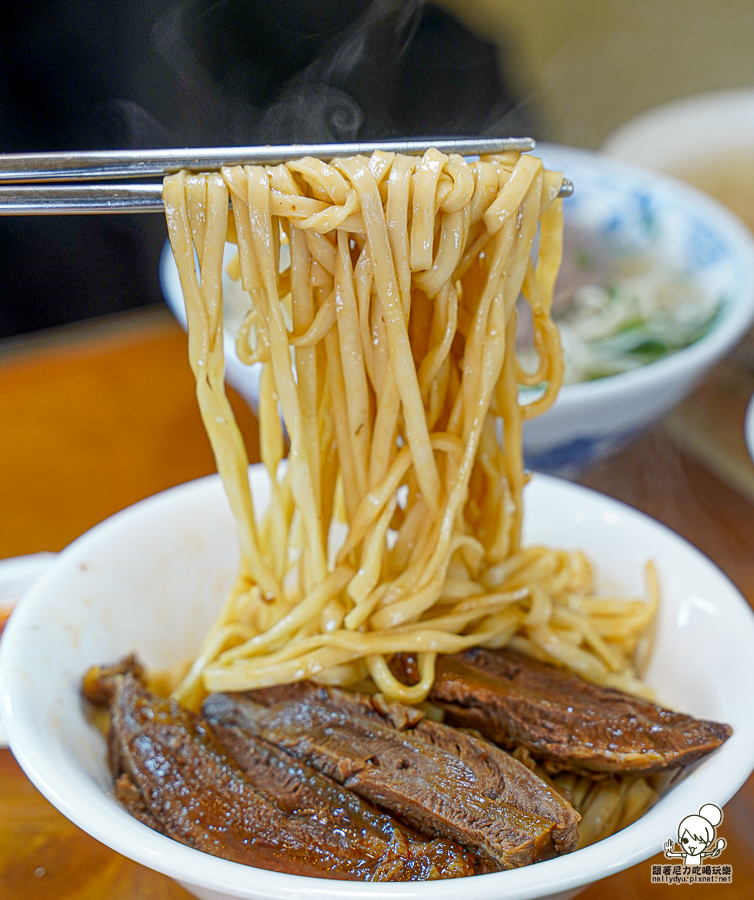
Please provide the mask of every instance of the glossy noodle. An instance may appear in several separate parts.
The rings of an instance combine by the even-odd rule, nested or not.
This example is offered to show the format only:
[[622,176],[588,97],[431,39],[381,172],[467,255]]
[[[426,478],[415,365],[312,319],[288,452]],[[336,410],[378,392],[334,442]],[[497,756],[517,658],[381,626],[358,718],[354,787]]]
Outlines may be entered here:
[[[388,697],[410,703],[423,702],[432,686],[436,656],[474,646],[510,646],[569,668],[595,682],[647,695],[640,676],[648,656],[658,595],[653,572],[648,569],[648,599],[595,597],[591,567],[582,553],[521,546],[522,493],[526,482],[521,445],[522,422],[552,405],[563,377],[562,355],[550,308],[562,247],[561,175],[545,171],[537,158],[508,153],[471,162],[431,150],[419,158],[383,153],[324,162],[309,158],[273,167],[225,168],[218,174],[170,176],[163,185],[169,230],[187,306],[191,366],[196,378],[199,406],[238,527],[242,561],[238,580],[176,696],[195,709],[206,691],[237,691],[307,679],[346,686],[368,682]],[[252,306],[237,335],[238,356],[247,364],[262,363],[259,409],[261,457],[272,483],[270,508],[255,511],[247,477],[248,458],[224,388],[222,270],[226,238],[237,243],[239,274]],[[523,373],[516,359],[516,302],[521,294],[531,308],[538,371]],[[387,664],[392,653],[417,653],[421,681],[410,687],[399,682]],[[519,387],[544,382],[548,387],[534,403],[519,404]],[[281,268],[281,245],[288,244],[290,264]]]

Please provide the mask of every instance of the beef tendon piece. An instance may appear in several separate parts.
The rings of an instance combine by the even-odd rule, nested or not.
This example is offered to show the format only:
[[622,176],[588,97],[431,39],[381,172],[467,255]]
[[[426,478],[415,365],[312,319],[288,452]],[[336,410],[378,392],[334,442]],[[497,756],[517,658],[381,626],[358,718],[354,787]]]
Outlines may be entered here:
[[213,694],[204,701],[203,714],[214,729],[223,734],[228,727],[250,740],[256,738],[283,750],[424,834],[449,839],[475,851],[482,871],[522,866],[575,849],[579,816],[565,800],[522,764],[486,740],[425,719],[419,710],[342,690],[304,683],[238,694]]
[[[732,733],[730,726],[673,712],[615,689],[594,685],[574,674],[508,650],[474,648],[458,654],[437,657],[436,681],[428,699],[446,712],[445,721],[453,725],[472,728],[506,749],[522,744],[550,773],[565,770],[587,773],[651,774],[687,765],[719,747]],[[411,683],[412,659],[400,656],[391,663],[396,674]]]
[[108,673],[108,686],[112,689],[110,757],[114,771],[116,796],[137,819],[174,839],[202,851],[236,862],[300,875],[359,880],[421,880],[474,874],[473,860],[451,841],[429,841],[412,837],[386,816],[380,816],[340,787],[290,761],[284,766],[283,754],[264,746],[244,748],[244,763],[258,775],[251,780],[201,719],[172,701],[151,695],[128,669],[123,674]]

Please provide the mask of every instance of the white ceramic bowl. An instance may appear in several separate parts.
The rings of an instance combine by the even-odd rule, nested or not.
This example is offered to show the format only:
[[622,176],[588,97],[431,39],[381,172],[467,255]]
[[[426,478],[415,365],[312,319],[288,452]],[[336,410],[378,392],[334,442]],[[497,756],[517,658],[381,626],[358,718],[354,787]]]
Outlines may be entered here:
[[748,403],[744,423],[744,435],[748,451],[754,463],[754,394]]
[[[478,900],[509,900],[570,895],[581,886],[640,862],[661,850],[665,840],[675,837],[680,820],[710,802],[722,806],[742,784],[754,766],[754,615],[733,586],[704,556],[665,527],[619,503],[580,487],[538,474],[526,490],[525,540],[587,551],[595,562],[601,590],[634,594],[642,590],[642,569],[650,557],[657,564],[663,595],[655,653],[648,676],[663,703],[688,712],[731,723],[735,733],[724,746],[705,760],[638,822],[606,840],[576,853],[521,869],[476,877],[463,885],[454,881],[404,884],[369,884],[313,879],[259,870],[205,855],[162,836],[133,819],[113,798],[102,736],[86,722],[79,690],[82,675],[91,664],[110,661],[136,650],[149,666],[166,667],[194,654],[233,579],[237,558],[236,541],[228,505],[217,476],[169,490],[118,514],[73,543],[31,589],[10,622],[0,650],[0,696],[2,712],[14,754],[35,785],[73,822],[116,851],[172,877],[200,898],[254,898],[270,900],[301,898],[401,898],[405,900],[453,900],[467,890]],[[255,500],[262,504],[269,492],[262,469],[251,468]]]
[[688,275],[697,286],[722,300],[721,311],[707,334],[692,345],[669,356],[635,370],[594,381],[564,386],[551,410],[525,425],[524,438],[527,463],[535,469],[569,475],[589,462],[614,451],[674,407],[691,392],[705,373],[743,337],[754,319],[754,241],[737,218],[706,195],[674,179],[636,168],[589,151],[544,145],[538,148],[547,167],[564,170],[575,185],[574,197],[564,202],[566,229],[571,223],[622,247],[630,247]]
[[743,151],[754,152],[754,88],[742,88],[701,94],[658,106],[631,119],[612,132],[603,142],[602,150],[616,160],[672,174],[676,174],[686,171],[699,161],[707,161],[717,154],[723,161],[726,155]]
[[[0,559],[0,617],[4,618],[17,604],[24,593],[42,572],[51,564],[56,555],[47,551],[23,556]],[[0,749],[8,746],[4,728],[0,718]]]
[[[536,152],[550,169],[562,169],[575,184],[574,196],[564,203],[566,226],[576,225],[622,247],[629,247],[688,274],[695,284],[722,300],[722,310],[709,332],[700,341],[666,358],[630,372],[591,382],[564,386],[552,410],[524,426],[525,459],[530,468],[557,474],[571,474],[586,464],[618,448],[687,397],[706,371],[739,341],[754,320],[754,241],[736,218],[705,195],[677,181],[640,170],[584,150],[541,144]],[[226,333],[225,345],[228,381],[256,410],[259,386],[259,368],[244,366],[237,357],[233,339]],[[161,285],[170,308],[185,328],[186,318],[177,270],[167,243],[160,264]]]
[[[618,161],[629,162],[662,172],[692,176],[695,169],[707,163],[716,155],[722,167],[729,161],[754,160],[754,87],[704,93],[655,107],[629,120],[608,136],[602,147],[604,152]],[[754,399],[746,412],[745,435],[750,454],[754,457]],[[750,175],[744,191],[751,190],[752,179]]]

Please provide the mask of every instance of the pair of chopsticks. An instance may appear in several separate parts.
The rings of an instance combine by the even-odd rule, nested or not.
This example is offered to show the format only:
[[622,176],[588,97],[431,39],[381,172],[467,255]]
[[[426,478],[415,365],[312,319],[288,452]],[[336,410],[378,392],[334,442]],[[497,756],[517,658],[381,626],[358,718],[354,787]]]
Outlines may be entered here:
[[[0,215],[163,212],[162,183],[111,184],[99,183],[107,179],[124,180],[166,175],[183,170],[198,172],[238,165],[274,165],[306,156],[327,160],[338,157],[370,154],[377,150],[412,155],[422,154],[432,146],[444,153],[475,156],[513,151],[525,152],[534,149],[536,143],[530,138],[459,139],[388,141],[375,143],[311,144],[226,148],[10,154],[0,154]],[[559,196],[570,196],[574,186],[565,179]]]

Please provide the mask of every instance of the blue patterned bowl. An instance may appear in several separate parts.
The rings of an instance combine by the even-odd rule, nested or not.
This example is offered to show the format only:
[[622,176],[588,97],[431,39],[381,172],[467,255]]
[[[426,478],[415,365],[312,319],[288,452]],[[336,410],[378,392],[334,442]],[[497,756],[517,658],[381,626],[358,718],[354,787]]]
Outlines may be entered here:
[[742,338],[754,320],[754,241],[745,226],[722,206],[694,188],[667,176],[633,167],[594,152],[541,143],[537,149],[547,168],[564,171],[575,186],[574,196],[564,202],[565,228],[577,226],[620,248],[651,257],[671,269],[681,271],[703,290],[720,299],[719,311],[709,331],[693,345],[640,368],[598,380],[564,386],[554,406],[541,417],[527,423],[524,430],[525,457],[529,468],[567,476],[621,447],[685,398],[708,370]]

